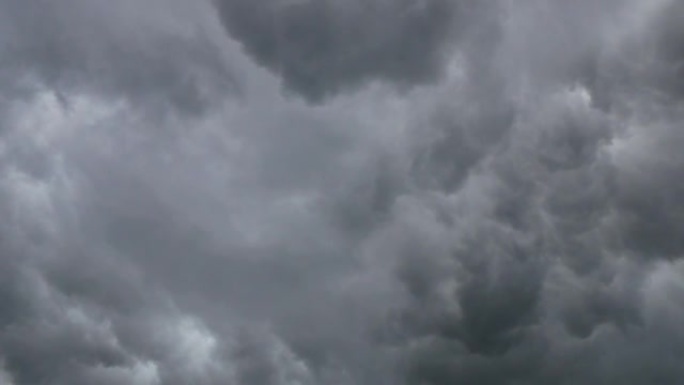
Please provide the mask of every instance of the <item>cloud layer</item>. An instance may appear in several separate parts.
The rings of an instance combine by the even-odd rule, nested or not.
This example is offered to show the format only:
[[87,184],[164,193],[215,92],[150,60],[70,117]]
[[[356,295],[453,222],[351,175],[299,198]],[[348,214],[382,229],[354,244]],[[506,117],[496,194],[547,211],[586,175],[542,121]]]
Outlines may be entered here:
[[546,384],[679,384],[684,356],[684,240],[684,167],[683,144],[684,7],[676,0],[525,1],[245,0],[38,1],[0,0],[0,361],[0,385],[141,384],[337,385]]

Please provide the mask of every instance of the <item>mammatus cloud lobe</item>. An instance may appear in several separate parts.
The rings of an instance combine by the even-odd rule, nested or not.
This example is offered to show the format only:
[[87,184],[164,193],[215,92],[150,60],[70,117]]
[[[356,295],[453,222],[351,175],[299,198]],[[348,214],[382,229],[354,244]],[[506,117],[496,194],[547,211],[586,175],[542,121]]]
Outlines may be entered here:
[[0,363],[0,384],[270,385],[613,384],[679,384],[683,378],[684,336],[683,192],[682,71],[684,60],[684,9],[678,0],[522,1],[300,1],[182,0],[27,2],[0,0]]
[[227,32],[243,44],[244,48],[255,60],[283,77],[284,85],[311,100],[317,100],[346,89],[357,88],[362,84],[375,79],[392,81],[404,86],[435,79],[442,71],[442,67],[461,23],[473,6],[468,6],[464,2],[437,0],[413,1],[288,1],[272,0],[257,2],[237,0],[216,0],[216,6]]

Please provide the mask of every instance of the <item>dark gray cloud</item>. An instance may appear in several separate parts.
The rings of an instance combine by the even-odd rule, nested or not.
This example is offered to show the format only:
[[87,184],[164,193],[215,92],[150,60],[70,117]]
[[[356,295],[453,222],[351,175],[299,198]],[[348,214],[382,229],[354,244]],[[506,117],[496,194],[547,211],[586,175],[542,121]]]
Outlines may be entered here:
[[[188,1],[182,0],[26,2],[0,0],[0,371],[1,385],[129,384],[350,385],[381,384],[678,384],[682,378],[684,299],[682,179],[681,130],[682,5],[675,0],[477,2],[451,1]],[[281,93],[281,84],[306,100]]]
[[456,41],[479,9],[485,7],[472,2],[435,0],[363,1],[289,1],[271,0],[267,1],[217,0],[215,2],[228,33],[243,44],[245,50],[260,63],[282,77],[285,86],[311,100],[318,100],[349,88],[356,88],[372,80],[390,81],[404,87],[420,82],[435,81],[443,71],[444,64]]

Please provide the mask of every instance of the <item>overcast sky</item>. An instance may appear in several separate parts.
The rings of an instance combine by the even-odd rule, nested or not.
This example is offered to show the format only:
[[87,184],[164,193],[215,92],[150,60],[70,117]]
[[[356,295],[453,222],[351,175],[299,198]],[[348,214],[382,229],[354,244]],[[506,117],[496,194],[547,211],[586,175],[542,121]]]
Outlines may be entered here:
[[679,385],[684,379],[684,1],[673,0],[0,0],[0,385]]

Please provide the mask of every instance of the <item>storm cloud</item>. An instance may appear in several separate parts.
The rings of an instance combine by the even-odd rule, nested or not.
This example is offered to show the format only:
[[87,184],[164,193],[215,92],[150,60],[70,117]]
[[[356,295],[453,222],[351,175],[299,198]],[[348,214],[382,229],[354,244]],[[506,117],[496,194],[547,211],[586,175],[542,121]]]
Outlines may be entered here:
[[527,0],[523,1],[399,0],[208,0],[40,1],[0,0],[0,384],[270,385],[615,384],[680,384],[684,354],[684,151],[684,85],[684,8],[678,0]]
[[405,88],[417,82],[435,81],[443,71],[444,63],[465,30],[463,25],[485,5],[474,2],[442,0],[352,1],[285,1],[271,0],[258,2],[238,0],[216,0],[216,4],[226,30],[261,64],[280,75],[287,87],[313,101],[319,100],[346,88],[358,88],[361,84],[376,79],[387,81]]

